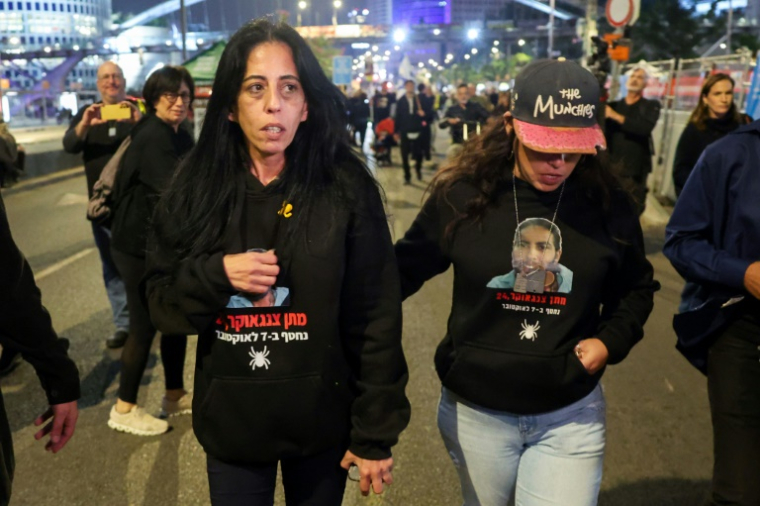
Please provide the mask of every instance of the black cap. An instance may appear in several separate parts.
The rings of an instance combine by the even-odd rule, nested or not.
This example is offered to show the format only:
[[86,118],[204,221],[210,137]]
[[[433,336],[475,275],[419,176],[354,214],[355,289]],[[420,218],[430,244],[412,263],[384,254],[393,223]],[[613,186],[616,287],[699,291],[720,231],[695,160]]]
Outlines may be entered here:
[[538,151],[561,153],[586,153],[595,154],[598,148],[605,148],[604,136],[599,127],[596,119],[600,106],[600,92],[598,81],[590,72],[574,62],[551,60],[538,60],[525,67],[516,78],[512,94],[511,111],[517,136],[527,146]]

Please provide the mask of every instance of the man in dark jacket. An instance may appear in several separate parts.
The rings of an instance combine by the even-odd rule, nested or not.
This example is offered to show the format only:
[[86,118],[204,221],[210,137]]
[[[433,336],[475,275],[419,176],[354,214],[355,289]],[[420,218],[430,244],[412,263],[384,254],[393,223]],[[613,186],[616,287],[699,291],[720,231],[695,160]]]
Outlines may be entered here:
[[397,100],[395,123],[397,140],[400,144],[404,175],[404,184],[411,184],[411,170],[409,162],[410,154],[415,162],[415,169],[418,181],[423,179],[421,171],[423,158],[422,132],[426,124],[427,113],[423,108],[419,99],[415,92],[415,82],[408,79],[405,83],[405,94]]
[[476,102],[469,99],[468,85],[461,84],[457,87],[456,94],[457,103],[451,106],[447,109],[443,119],[439,125],[441,129],[450,128],[452,143],[447,153],[447,157],[451,158],[459,152],[463,143],[471,135],[475,135],[478,130],[478,125],[484,126],[489,117],[488,111]]
[[756,121],[738,129],[707,147],[685,184],[666,229],[665,254],[686,281],[679,313],[673,321],[678,338],[678,347],[691,362],[706,374],[713,427],[714,464],[710,505],[760,505],[760,481],[757,476],[760,459],[760,257],[760,207],[756,206],[760,182],[760,122]]
[[[41,304],[41,297],[29,265],[13,241],[3,202],[0,196],[0,309],[0,344],[6,349],[17,351],[33,366],[47,395],[51,408],[35,420],[35,425],[40,426],[52,417],[52,421],[34,435],[38,440],[50,433],[50,440],[46,445],[46,449],[55,453],[64,447],[73,434],[78,416],[77,401],[80,395],[78,370],[67,355],[65,341],[58,338],[52,327],[50,316]],[[0,395],[0,505],[7,505],[10,498],[14,467],[14,458],[11,431]]]
[[[139,102],[126,96],[126,84],[122,70],[116,63],[108,61],[102,64],[97,70],[97,84],[102,100],[79,110],[72,120],[63,140],[64,150],[70,153],[83,153],[88,192],[88,196],[92,196],[93,187],[104,167],[130,132],[134,124],[141,116],[140,106]],[[116,332],[105,341],[108,348],[119,348],[124,345],[128,334],[128,311],[124,285],[111,258],[110,249],[110,231],[105,227],[92,223],[93,235],[100,254],[104,281],[112,311]],[[133,108],[132,118],[126,121],[104,120],[100,119],[100,107],[114,104],[127,103]]]
[[639,67],[632,70],[627,81],[627,94],[624,99],[608,103],[605,110],[606,120],[606,138],[612,164],[630,188],[637,203],[640,215],[644,211],[647,192],[647,176],[652,170],[653,143],[651,135],[660,115],[660,102],[643,98],[643,92],[646,87],[648,77],[645,69]]

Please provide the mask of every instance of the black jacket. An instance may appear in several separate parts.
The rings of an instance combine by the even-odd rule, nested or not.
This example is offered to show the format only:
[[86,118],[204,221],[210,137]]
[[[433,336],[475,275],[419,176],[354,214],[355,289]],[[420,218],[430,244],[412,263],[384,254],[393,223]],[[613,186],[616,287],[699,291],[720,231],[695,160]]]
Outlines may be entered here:
[[[78,137],[75,130],[77,125],[81,122],[87,106],[80,109],[71,121],[63,139],[63,146],[65,151],[71,153],[83,153],[87,183],[88,195],[91,196],[93,186],[98,179],[104,167],[133,128],[133,123],[125,121],[109,121],[105,124],[91,126],[84,139]],[[133,104],[138,104],[137,100],[129,99]],[[115,128],[115,136],[108,135]]]
[[[53,328],[50,316],[41,303],[41,294],[35,283],[33,274],[28,263],[13,241],[3,202],[0,197],[0,344],[5,348],[20,351],[25,360],[33,366],[47,395],[50,405],[70,402],[80,398],[79,374],[75,364],[68,356],[63,341],[59,340]],[[11,432],[0,395],[0,504],[6,504],[10,495],[14,464]]]
[[[467,202],[481,193],[477,186],[459,182],[445,197],[431,196],[404,237],[396,245],[404,298],[416,292],[426,280],[454,266],[453,301],[446,334],[435,353],[435,367],[444,386],[467,400],[485,408],[520,414],[535,414],[556,410],[584,397],[594,389],[605,369],[590,376],[572,350],[581,339],[598,337],[609,350],[608,365],[622,361],[643,335],[643,326],[653,306],[653,293],[659,286],[653,279],[653,268],[646,258],[640,223],[622,190],[613,196],[613,208],[606,214],[585,195],[572,176],[567,182],[554,225],[559,237],[554,252],[559,261],[546,267],[558,285],[542,294],[520,293],[514,289],[513,247],[517,224],[512,185],[504,189],[479,223],[464,222],[450,238],[446,233],[454,218],[465,214]],[[557,206],[561,190],[543,193],[518,179],[516,187],[521,224],[537,218],[548,225]]]
[[[332,447],[347,447],[358,456],[371,459],[387,458],[409,420],[410,410],[404,391],[408,375],[401,344],[401,301],[397,267],[379,193],[368,177],[354,183],[358,204],[352,209],[325,195],[310,214],[305,235],[290,236],[291,219],[299,212],[299,201],[282,203],[287,192],[268,187],[257,196],[246,196],[245,174],[241,174],[235,208],[223,244],[211,251],[179,261],[171,248],[158,237],[148,256],[147,294],[152,320],[163,333],[198,333],[193,421],[196,436],[207,453],[223,461],[239,463],[271,462],[287,457],[313,455]],[[224,271],[223,255],[274,244],[281,270],[276,287],[289,289],[289,306],[239,309],[227,307],[235,293]],[[171,218],[156,216],[158,227],[173,227]],[[246,222],[257,214],[260,220],[272,220],[271,227]],[[263,230],[277,230],[275,239],[254,236]],[[246,213],[246,205],[258,205],[259,213]]]
[[707,146],[752,120],[747,115],[742,115],[743,122],[739,123],[732,117],[717,119],[708,118],[705,122],[705,128],[701,130],[692,122],[687,123],[677,145],[673,168],[673,177],[676,195],[680,194],[690,174],[694,168],[700,156]]
[[[447,109],[443,119],[439,125],[441,129],[451,128],[452,144],[462,144],[464,141],[464,125],[467,124],[468,128],[468,137],[477,131],[477,125],[480,124],[483,128],[490,115],[488,111],[479,104],[469,100],[464,108],[458,104],[454,104]],[[449,123],[448,118],[456,118],[462,120],[458,123],[453,125]]]
[[[414,95],[412,99],[412,111],[410,114],[410,107],[408,97],[404,95],[396,101],[396,114],[394,119],[396,132],[403,135],[410,133],[418,133],[422,131],[424,127],[423,123],[427,123],[426,119],[429,114],[421,105],[417,95]],[[419,111],[423,112],[422,116],[419,115]]]
[[657,101],[642,98],[633,104],[629,105],[623,100],[615,101],[608,104],[611,108],[625,117],[625,121],[622,125],[610,119],[606,120],[605,134],[611,161],[621,176],[643,180],[652,170],[653,142],[651,136],[659,117],[661,104]]
[[125,153],[115,179],[113,197],[114,202],[111,245],[118,251],[139,257],[145,257],[146,238],[154,207],[160,194],[167,186],[181,158],[192,148],[194,141],[188,131],[181,126],[176,133],[172,127],[152,114],[144,117],[135,127],[132,133],[132,141]]

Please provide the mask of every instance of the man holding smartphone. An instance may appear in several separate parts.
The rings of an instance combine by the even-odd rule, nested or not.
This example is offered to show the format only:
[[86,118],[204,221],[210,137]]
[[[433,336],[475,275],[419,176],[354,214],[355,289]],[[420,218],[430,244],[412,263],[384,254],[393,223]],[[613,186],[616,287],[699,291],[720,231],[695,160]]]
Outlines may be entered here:
[[[93,186],[100,176],[103,168],[129,134],[133,126],[142,116],[145,107],[139,100],[126,96],[126,83],[122,69],[115,62],[109,61],[102,64],[97,70],[97,87],[101,97],[100,101],[80,109],[71,122],[63,138],[64,150],[70,153],[83,153],[88,192],[88,196],[92,196]],[[115,333],[106,339],[106,345],[110,348],[121,348],[128,337],[128,311],[124,285],[111,258],[110,249],[110,230],[92,222],[94,238],[100,254],[105,285],[112,310]]]

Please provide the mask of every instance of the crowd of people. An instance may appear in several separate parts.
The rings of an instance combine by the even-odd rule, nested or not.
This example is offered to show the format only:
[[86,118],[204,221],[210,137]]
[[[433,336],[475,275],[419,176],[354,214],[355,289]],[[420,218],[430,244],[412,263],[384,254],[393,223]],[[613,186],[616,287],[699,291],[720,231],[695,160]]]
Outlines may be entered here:
[[[111,429],[138,436],[157,436],[169,431],[168,417],[192,413],[194,431],[205,452],[212,505],[272,505],[279,464],[288,505],[341,505],[348,475],[353,472],[364,496],[393,483],[393,448],[410,419],[411,407],[405,392],[409,374],[402,346],[401,303],[430,279],[454,266],[451,313],[433,362],[442,384],[437,417],[440,434],[458,475],[465,506],[506,504],[584,506],[597,504],[606,442],[606,402],[600,381],[608,366],[622,362],[641,338],[659,286],[646,255],[641,223],[652,153],[651,133],[659,117],[659,102],[645,99],[646,68],[632,69],[624,99],[602,105],[598,79],[575,62],[537,60],[521,70],[510,93],[477,94],[475,86],[461,83],[448,101],[427,85],[407,79],[398,97],[387,82],[371,98],[359,89],[349,99],[328,80],[307,42],[289,25],[259,18],[241,27],[225,47],[197,142],[186,126],[194,98],[194,80],[182,66],[164,66],[148,76],[139,99],[127,96],[124,75],[117,63],[107,61],[98,70],[99,102],[82,108],[73,118],[63,140],[65,151],[83,155],[89,197],[103,195],[105,166],[118,163],[113,187],[107,188],[108,217],[91,222],[114,327],[104,346],[122,350],[119,392],[106,422]],[[707,79],[676,156],[679,198],[667,229],[666,255],[687,281],[675,326],[680,351],[707,375],[714,434],[714,476],[709,505],[760,505],[760,318],[760,217],[754,204],[760,181],[760,127],[735,109],[730,76],[717,74]],[[52,435],[47,449],[59,451],[73,434],[77,418],[78,372],[42,305],[30,268],[13,242],[0,199],[0,249],[6,266],[0,272],[0,340],[6,353],[19,353],[37,369],[52,408],[34,423],[54,419],[35,436]],[[449,130],[451,141],[445,164],[432,180],[422,209],[401,240],[392,244],[382,190],[353,144],[363,145],[370,120],[377,136],[373,146],[379,158],[399,146],[405,184],[422,178],[422,161],[431,159],[435,130]],[[160,330],[165,389],[159,417],[136,403],[154,336]],[[0,422],[0,503],[7,504],[14,472],[10,431]],[[183,373],[188,335],[198,335],[193,391],[184,388]],[[103,119],[107,106],[126,110],[122,120]]]

